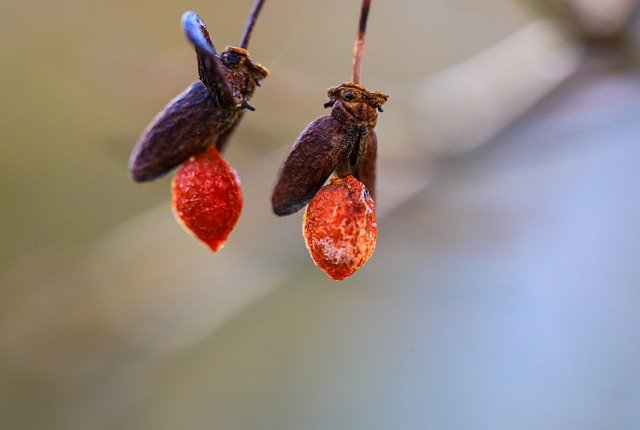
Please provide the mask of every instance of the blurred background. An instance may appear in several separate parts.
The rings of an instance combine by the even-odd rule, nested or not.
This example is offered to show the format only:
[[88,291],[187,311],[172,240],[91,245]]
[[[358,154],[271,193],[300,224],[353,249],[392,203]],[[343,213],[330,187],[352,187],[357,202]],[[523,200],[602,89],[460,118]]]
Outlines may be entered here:
[[278,219],[270,212],[269,195],[278,167],[298,133],[314,118],[324,114],[325,88],[348,80],[359,1],[268,1],[251,40],[251,56],[273,72],[251,101],[258,111],[246,115],[225,156],[241,175],[246,209],[225,248],[214,256],[174,222],[170,206],[170,176],[141,186],[127,179],[127,156],[144,127],[162,106],[197,78],[194,53],[179,27],[181,14],[192,8],[204,18],[217,49],[238,42],[252,2],[236,0],[149,1],[0,0],[0,429],[639,429],[640,425],[640,93],[635,0],[437,0],[373,1],[361,76],[367,88],[392,94],[379,121],[379,238],[376,253],[364,268],[343,283],[333,282],[311,263],[300,232],[301,214]]

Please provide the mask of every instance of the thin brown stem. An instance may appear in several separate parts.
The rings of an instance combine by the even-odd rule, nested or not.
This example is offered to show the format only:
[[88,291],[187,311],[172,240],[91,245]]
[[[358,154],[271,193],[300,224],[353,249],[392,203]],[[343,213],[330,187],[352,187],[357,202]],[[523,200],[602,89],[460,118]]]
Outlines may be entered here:
[[248,45],[251,34],[256,21],[265,1],[266,0],[256,0],[254,4],[253,8],[250,14],[240,45],[241,48],[246,49]]
[[352,82],[356,84],[360,84],[360,76],[361,64],[365,40],[365,34],[367,21],[371,0],[362,0],[360,20],[356,36],[356,40],[354,48]]

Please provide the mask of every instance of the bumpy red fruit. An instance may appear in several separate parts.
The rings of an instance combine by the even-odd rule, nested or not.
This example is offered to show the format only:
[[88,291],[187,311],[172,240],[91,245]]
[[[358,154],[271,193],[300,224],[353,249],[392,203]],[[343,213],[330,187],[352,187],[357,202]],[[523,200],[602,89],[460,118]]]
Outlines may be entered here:
[[211,146],[204,152],[190,158],[180,167],[173,178],[172,187],[172,193],[174,214],[183,227],[204,243],[214,252],[223,247],[228,236],[235,226],[242,210],[243,202],[239,178],[236,172],[221,156],[217,149]]
[[315,264],[334,280],[344,280],[365,264],[374,252],[377,238],[377,227],[375,211],[375,205],[364,185],[351,175],[344,178],[338,178],[322,188],[310,202],[305,212],[303,224],[303,233],[307,247]]

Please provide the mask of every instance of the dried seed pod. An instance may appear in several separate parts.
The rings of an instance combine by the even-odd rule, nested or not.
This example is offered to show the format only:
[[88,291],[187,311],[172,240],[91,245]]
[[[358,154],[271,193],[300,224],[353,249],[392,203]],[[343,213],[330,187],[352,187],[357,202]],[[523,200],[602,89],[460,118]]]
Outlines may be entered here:
[[211,145],[206,151],[190,158],[177,170],[172,182],[172,195],[174,214],[181,225],[189,232],[204,243],[214,252],[222,248],[226,241],[228,236],[235,226],[242,210],[243,202],[239,178],[236,172],[221,156],[218,150]]
[[324,106],[333,108],[329,115],[318,118],[307,126],[297,139],[280,169],[271,197],[272,207],[275,214],[280,216],[289,215],[303,208],[321,187],[334,170],[340,178],[351,174],[363,182],[375,199],[375,192],[377,138],[374,128],[383,105],[390,96],[376,91],[371,92],[361,85],[348,82],[328,89],[327,93],[329,100]]
[[190,11],[183,13],[182,24],[186,36],[195,49],[200,81],[193,84],[168,104],[149,124],[131,153],[129,164],[130,177],[137,182],[151,181],[169,172],[191,156],[203,151],[207,146],[214,145],[219,151],[223,151],[246,110],[255,110],[249,102],[261,80],[268,76],[268,70],[259,64],[252,61],[246,49],[250,33],[264,0],[257,0],[242,40],[242,47],[228,46],[222,53],[218,53],[211,40],[205,24],[195,12]]
[[350,175],[344,178],[336,178],[329,184],[321,188],[311,201],[305,212],[303,224],[303,233],[306,245],[315,264],[334,280],[344,280],[365,264],[374,252],[377,238],[377,227],[374,203],[363,183]]

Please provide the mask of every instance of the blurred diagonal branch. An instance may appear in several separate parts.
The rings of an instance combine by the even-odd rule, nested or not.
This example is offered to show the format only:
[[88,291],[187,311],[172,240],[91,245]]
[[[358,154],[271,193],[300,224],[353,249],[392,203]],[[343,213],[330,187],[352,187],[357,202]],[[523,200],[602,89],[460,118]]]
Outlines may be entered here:
[[600,44],[619,43],[624,40],[628,40],[640,13],[640,1],[636,0],[540,0],[541,5],[559,19],[563,24],[581,43],[592,44]]
[[422,119],[414,123],[421,127],[416,131],[420,135],[436,135],[435,152],[447,154],[455,153],[472,148],[488,140],[532,106],[577,70],[581,61],[581,51],[546,19],[532,24],[496,45],[457,65],[423,81],[415,103],[416,114]]
[[567,79],[579,72],[584,73],[628,66],[637,63],[632,32],[640,10],[640,0],[599,1],[543,0],[542,3],[553,16],[533,23],[504,40],[460,64],[424,80],[415,102],[417,136],[436,136],[434,152],[442,154],[457,153],[477,146],[487,141],[525,113],[544,97],[549,94]]

